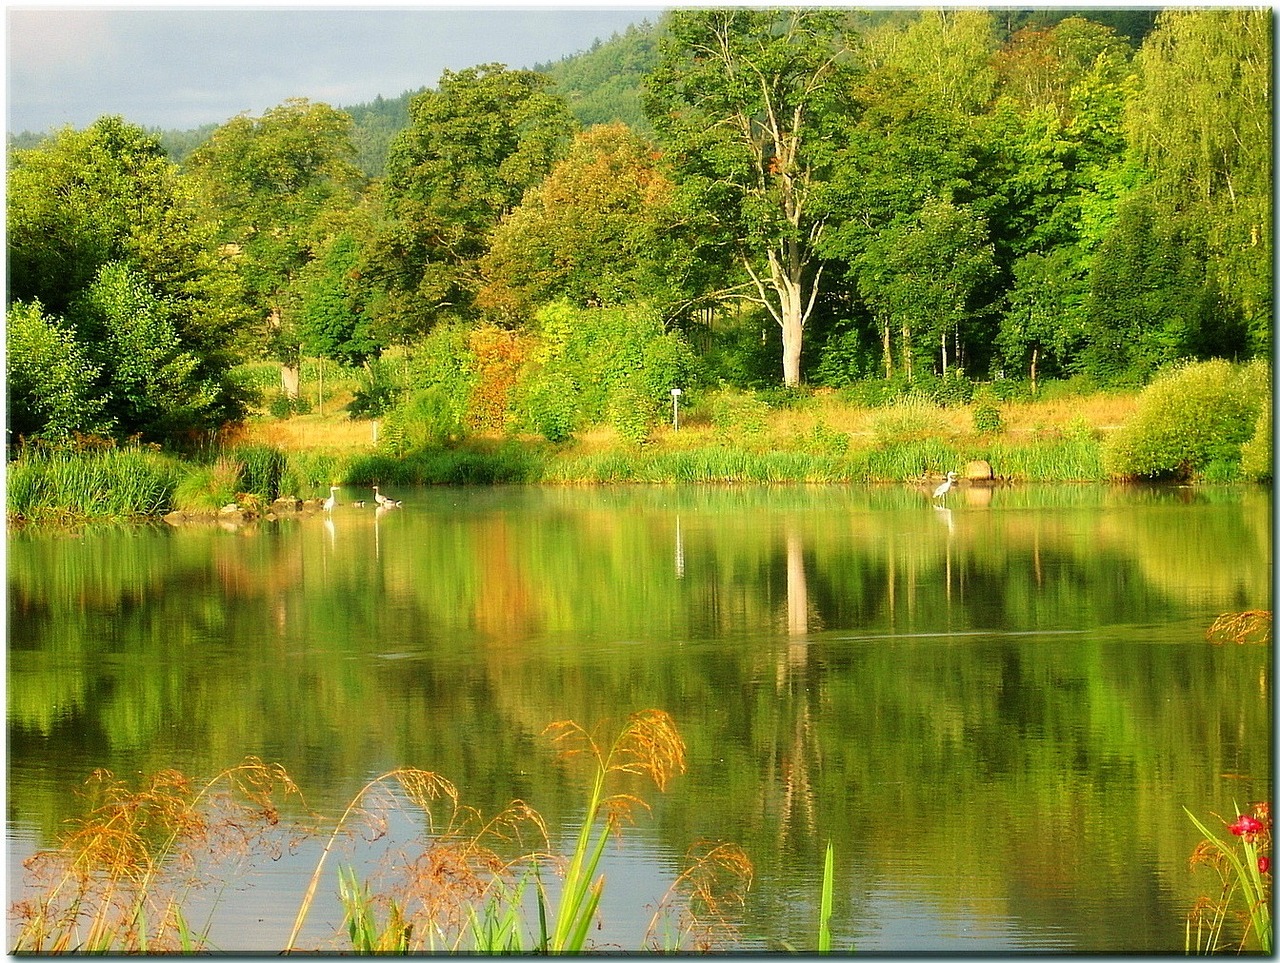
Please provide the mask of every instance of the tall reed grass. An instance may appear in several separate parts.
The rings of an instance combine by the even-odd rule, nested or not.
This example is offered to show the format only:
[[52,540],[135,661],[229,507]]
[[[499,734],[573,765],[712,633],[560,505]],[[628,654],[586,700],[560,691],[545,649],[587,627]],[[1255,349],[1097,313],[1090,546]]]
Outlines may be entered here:
[[1024,481],[1104,481],[1107,476],[1103,466],[1101,444],[1091,437],[1041,438],[1032,443],[1014,443],[1002,437],[989,443],[984,456],[997,476]]
[[[216,899],[208,920],[193,929],[183,912],[193,887],[225,880],[230,864],[252,866],[255,859],[273,859],[308,836],[323,843],[282,952],[295,952],[332,855],[349,840],[382,838],[394,810],[419,813],[423,824],[414,845],[387,850],[376,889],[350,866],[340,866],[333,881],[344,911],[342,934],[355,953],[504,952],[574,953],[590,950],[605,882],[599,866],[608,839],[618,836],[637,811],[649,809],[633,777],[647,777],[659,791],[684,770],[685,745],[669,714],[653,708],[630,716],[612,741],[603,745],[592,732],[571,721],[553,723],[546,731],[561,759],[587,761],[589,789],[575,844],[567,855],[554,852],[542,816],[518,799],[492,817],[462,803],[457,787],[437,773],[404,766],[373,778],[359,790],[336,821],[322,826],[281,820],[284,801],[300,792],[282,768],[250,758],[199,787],[177,771],[161,772],[134,789],[104,771],[91,777],[92,809],[63,835],[59,847],[27,860],[29,894],[10,911],[19,922],[13,953],[107,953],[208,952]],[[733,843],[698,843],[652,913],[644,950],[712,950],[736,939],[734,920],[752,879],[751,862]],[[547,884],[550,872],[562,876],[554,895]]]
[[354,456],[346,463],[342,482],[349,485],[463,485],[530,484],[542,481],[547,464],[541,446],[508,442],[492,447],[436,447],[420,449],[398,456],[382,453]]
[[183,904],[197,887],[226,882],[233,865],[255,852],[278,856],[278,844],[270,837],[278,819],[278,801],[299,791],[282,768],[250,758],[199,786],[175,770],[161,771],[133,789],[105,769],[94,772],[87,787],[94,808],[65,834],[58,849],[37,854],[25,863],[34,894],[16,903],[11,914],[21,922],[12,951],[16,954],[73,953],[154,953],[195,952],[207,949],[209,925],[194,931],[183,914]]
[[114,448],[85,452],[44,451],[29,447],[8,465],[7,488],[8,514],[27,520],[46,520],[92,518],[113,519],[162,514],[171,507],[175,490],[184,471],[182,464],[176,459],[152,450],[137,448]]

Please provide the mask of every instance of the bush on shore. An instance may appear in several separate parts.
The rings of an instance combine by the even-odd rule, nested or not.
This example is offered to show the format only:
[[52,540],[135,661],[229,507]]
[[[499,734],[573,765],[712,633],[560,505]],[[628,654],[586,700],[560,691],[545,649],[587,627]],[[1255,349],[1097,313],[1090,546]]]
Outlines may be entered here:
[[[1125,479],[1171,479],[1188,480],[1198,477],[1222,482],[1240,475],[1243,445],[1255,435],[1261,411],[1271,406],[1270,371],[1265,362],[1255,361],[1240,366],[1220,359],[1176,366],[1166,369],[1142,392],[1137,413],[1132,420],[1114,433],[1103,446],[1103,467],[1108,476]],[[1251,453],[1251,466],[1258,456]]]

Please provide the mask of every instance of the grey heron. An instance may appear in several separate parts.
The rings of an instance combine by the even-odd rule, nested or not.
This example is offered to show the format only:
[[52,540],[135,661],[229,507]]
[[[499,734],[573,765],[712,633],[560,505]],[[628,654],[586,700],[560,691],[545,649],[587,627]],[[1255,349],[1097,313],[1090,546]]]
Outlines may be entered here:
[[953,471],[949,471],[944,482],[936,488],[932,497],[936,499],[945,496],[952,486],[954,482],[958,477],[957,473]]

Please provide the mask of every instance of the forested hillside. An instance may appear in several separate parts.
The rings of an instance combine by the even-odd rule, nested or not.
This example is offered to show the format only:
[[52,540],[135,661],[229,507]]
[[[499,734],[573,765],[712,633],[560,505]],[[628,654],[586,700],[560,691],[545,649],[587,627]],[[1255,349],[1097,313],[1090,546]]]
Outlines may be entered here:
[[537,72],[490,64],[445,73],[431,88],[342,110],[301,100],[226,122],[193,144],[110,117],[11,152],[8,179],[8,379],[13,433],[51,438],[81,431],[165,439],[229,419],[253,401],[235,366],[268,358],[283,365],[287,398],[302,357],[328,359],[364,370],[363,411],[395,409],[443,438],[471,431],[534,431],[553,438],[605,420],[638,432],[658,418],[671,389],[823,386],[877,393],[972,391],[974,380],[1028,388],[1053,377],[1135,387],[1179,359],[1269,357],[1272,344],[1271,11],[1239,9],[1059,12],[895,10],[860,14],[823,10],[703,9],[676,11]]
[[652,129],[644,112],[641,95],[644,78],[657,64],[660,26],[646,21],[610,38],[607,42],[598,41],[591,49],[550,64],[538,64],[533,69],[548,75],[553,81],[552,90],[564,99],[582,126],[621,122],[640,132],[651,133]]

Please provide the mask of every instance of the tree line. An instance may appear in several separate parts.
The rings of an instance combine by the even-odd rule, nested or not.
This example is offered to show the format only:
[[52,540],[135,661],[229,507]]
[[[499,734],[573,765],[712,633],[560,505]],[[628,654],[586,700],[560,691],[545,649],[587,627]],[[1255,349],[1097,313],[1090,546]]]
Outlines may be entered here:
[[[1100,384],[1143,384],[1162,365],[1185,358],[1271,355],[1271,11],[1239,9],[1163,10],[1139,44],[1087,15],[1014,26],[1005,15],[978,9],[912,11],[878,18],[839,9],[704,9],[671,11],[656,25],[609,42],[623,75],[643,78],[629,94],[560,64],[558,85],[546,73],[487,64],[450,72],[409,100],[407,122],[395,135],[397,103],[364,104],[359,137],[351,113],[302,99],[229,120],[175,163],[155,134],[115,116],[9,153],[7,374],[11,437],[86,432],[166,438],[238,417],[250,398],[234,366],[269,357],[295,373],[302,353],[371,368],[393,346],[431,357],[461,345],[502,363],[470,375],[547,404],[586,385],[590,371],[566,377],[566,358],[643,332],[659,367],[617,376],[651,403],[669,389],[660,372],[716,383],[846,386],[877,378],[906,383],[958,374],[1029,381],[1083,375]],[[584,125],[571,108],[602,119],[609,99],[641,106],[644,120]],[[419,371],[449,366],[448,357],[418,358]]]

